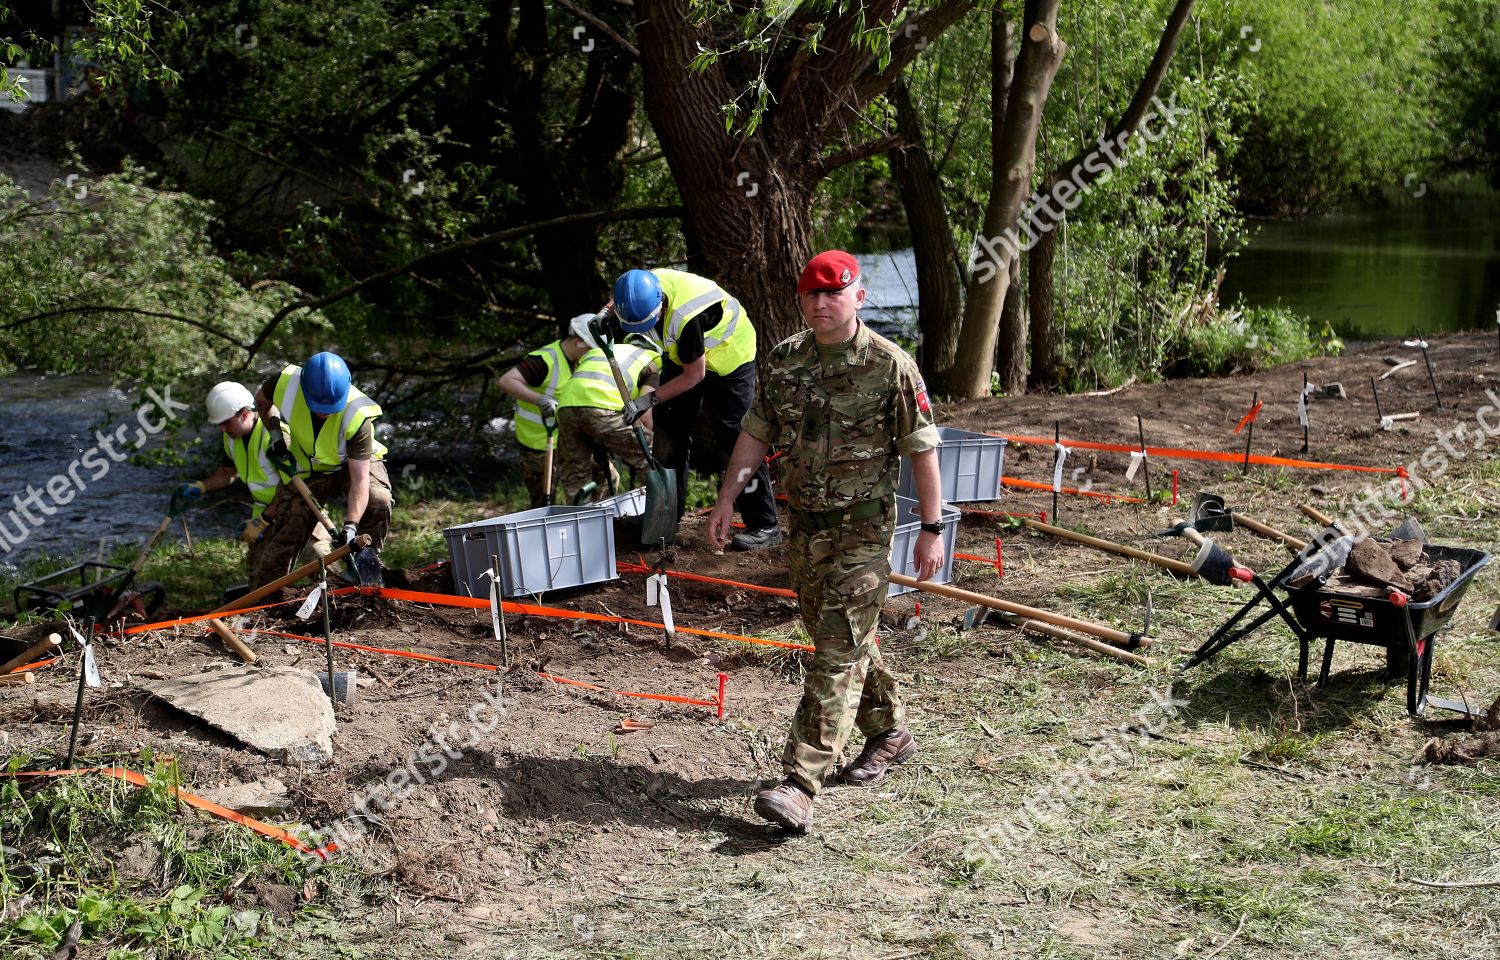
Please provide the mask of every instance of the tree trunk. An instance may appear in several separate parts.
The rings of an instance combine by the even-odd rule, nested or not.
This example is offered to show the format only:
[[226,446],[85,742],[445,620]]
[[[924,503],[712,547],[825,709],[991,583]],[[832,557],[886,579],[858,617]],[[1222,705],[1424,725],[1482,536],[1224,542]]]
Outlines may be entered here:
[[1052,229],[1041,233],[1028,255],[1028,292],[1031,338],[1031,359],[1032,365],[1030,382],[1032,389],[1044,389],[1056,386],[1058,381],[1058,340],[1055,325],[1053,272],[1056,244],[1056,237]]
[[897,130],[906,145],[890,151],[890,158],[911,232],[918,288],[918,325],[921,335],[917,358],[928,388],[936,393],[947,393],[947,380],[957,348],[962,302],[962,291],[957,270],[950,253],[949,219],[934,164],[923,140],[921,128],[905,82],[898,80],[892,87],[891,96],[896,108]]
[[955,397],[974,398],[988,395],[1000,316],[1010,283],[1011,265],[1019,257],[1018,218],[1031,189],[1035,141],[1050,86],[1067,47],[1056,33],[1057,0],[1036,0],[1027,4],[1027,19],[1030,23],[1017,63],[998,146],[999,160],[992,171],[993,185],[984,221],[980,255],[971,278],[950,389]]
[[[1103,144],[1115,144],[1108,156],[1111,162],[1109,166],[1084,161],[1101,153],[1101,146],[1085,146],[1079,154],[1061,165],[1046,178],[1043,191],[1050,192],[1054,185],[1070,179],[1080,192],[1096,181],[1112,173],[1117,157],[1123,162],[1129,140],[1141,123],[1168,71],[1178,39],[1196,0],[1178,0],[1160,38],[1153,59],[1121,118],[1101,139]],[[1032,345],[1032,388],[1047,388],[1057,386],[1060,339],[1055,328],[1054,271],[1055,240],[1054,229],[1065,214],[1055,212],[1049,207],[1038,213],[1039,239],[1029,255],[1029,292]]]
[[1011,263],[1010,277],[1001,317],[995,362],[1001,389],[1009,396],[1024,394],[1027,388],[1027,312],[1026,301],[1020,286],[1021,262],[1017,260]]

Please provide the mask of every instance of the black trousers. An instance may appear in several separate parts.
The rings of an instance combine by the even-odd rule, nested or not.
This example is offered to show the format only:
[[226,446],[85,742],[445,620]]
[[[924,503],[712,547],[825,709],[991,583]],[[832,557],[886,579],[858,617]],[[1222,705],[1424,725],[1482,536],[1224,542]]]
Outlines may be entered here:
[[[692,389],[655,407],[653,411],[655,455],[662,465],[676,471],[678,480],[678,516],[685,512],[690,458],[702,472],[721,476],[739,434],[741,421],[755,399],[756,367],[752,360],[723,376],[708,371],[704,380]],[[768,469],[763,461],[742,493],[736,498],[735,506],[749,531],[777,526],[778,518]],[[713,449],[692,451],[692,443],[701,416]],[[682,375],[682,368],[663,357],[662,384]]]

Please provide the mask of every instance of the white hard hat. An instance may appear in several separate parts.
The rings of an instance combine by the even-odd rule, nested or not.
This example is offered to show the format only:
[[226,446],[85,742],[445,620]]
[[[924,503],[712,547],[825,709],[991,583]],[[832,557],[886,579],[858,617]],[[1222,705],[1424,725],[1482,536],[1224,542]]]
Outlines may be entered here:
[[208,421],[217,426],[232,418],[242,410],[254,406],[254,398],[248,389],[238,382],[222,382],[215,385],[209,392],[206,399],[206,406]]
[[571,335],[583,340],[591,348],[598,348],[597,343],[590,328],[590,324],[595,318],[595,314],[584,313],[576,316],[569,322],[569,328]]

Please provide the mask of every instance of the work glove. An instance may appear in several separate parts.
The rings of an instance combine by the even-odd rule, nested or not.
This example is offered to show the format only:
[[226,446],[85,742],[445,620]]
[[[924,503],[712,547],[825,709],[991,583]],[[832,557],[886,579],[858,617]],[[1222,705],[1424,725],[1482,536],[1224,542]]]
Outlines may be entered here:
[[252,517],[244,523],[239,539],[246,543],[252,543],[260,539],[269,524],[263,517]]
[[344,526],[341,537],[335,545],[336,547],[342,547],[352,542],[358,534],[358,524],[355,522],[347,522]]
[[643,394],[624,405],[623,412],[627,425],[634,425],[642,416],[656,405],[656,394],[653,390]]
[[205,484],[201,481],[188,482],[179,486],[174,494],[175,498],[185,503],[189,503],[199,498],[205,492]]
[[287,440],[280,421],[273,421],[269,427],[271,438],[267,448],[267,456],[280,472],[289,475],[295,473],[294,461],[288,447]]
[[553,396],[542,395],[536,404],[543,418],[550,419],[555,417],[559,406],[558,401]]

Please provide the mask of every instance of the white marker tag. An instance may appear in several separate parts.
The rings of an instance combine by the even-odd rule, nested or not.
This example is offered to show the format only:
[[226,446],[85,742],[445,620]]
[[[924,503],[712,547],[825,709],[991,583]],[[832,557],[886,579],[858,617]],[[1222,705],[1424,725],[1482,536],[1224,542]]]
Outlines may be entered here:
[[315,611],[322,596],[323,585],[319,583],[307,597],[298,609],[296,613],[297,618],[304,621],[310,619]]
[[1061,492],[1062,488],[1063,469],[1068,453],[1068,448],[1060,444],[1056,444],[1055,448],[1057,452],[1056,462],[1054,467],[1053,488],[1054,492]]
[[1130,462],[1125,475],[1126,480],[1132,480],[1140,467],[1146,458],[1146,454],[1141,451],[1131,451],[1129,455],[1130,457]]

